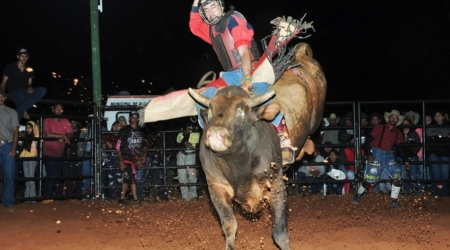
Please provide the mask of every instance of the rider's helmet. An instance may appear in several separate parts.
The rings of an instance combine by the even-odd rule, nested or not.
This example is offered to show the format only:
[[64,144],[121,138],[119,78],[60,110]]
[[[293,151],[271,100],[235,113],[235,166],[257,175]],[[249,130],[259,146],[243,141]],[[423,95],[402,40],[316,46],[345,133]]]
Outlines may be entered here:
[[[200,0],[198,4],[198,7],[202,20],[207,23],[211,25],[217,24],[223,16],[225,14],[224,11],[224,4],[223,0]],[[205,13],[204,7],[214,2],[215,2],[216,2],[217,6],[218,4],[217,8],[220,8],[221,14],[215,17],[211,20],[208,19]]]

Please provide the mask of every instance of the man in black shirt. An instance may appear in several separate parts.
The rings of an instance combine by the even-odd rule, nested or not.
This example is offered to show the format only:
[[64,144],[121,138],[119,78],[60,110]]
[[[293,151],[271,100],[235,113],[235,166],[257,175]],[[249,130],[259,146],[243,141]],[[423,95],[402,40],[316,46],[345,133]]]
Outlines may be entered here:
[[131,111],[129,118],[130,124],[121,129],[119,133],[119,138],[116,145],[116,148],[119,161],[119,167],[122,172],[122,192],[119,201],[119,205],[126,206],[125,196],[128,189],[130,187],[136,205],[141,205],[141,202],[138,200],[136,184],[137,180],[137,168],[146,163],[148,144],[147,136],[143,132],[138,126],[139,118],[139,113],[136,111]]
[[43,87],[33,88],[32,81],[34,77],[33,69],[27,64],[29,57],[29,50],[22,48],[17,51],[17,61],[6,66],[3,73],[3,77],[0,88],[5,91],[5,88],[8,92],[8,98],[12,100],[16,105],[16,109],[19,121],[23,117],[28,120],[30,119],[27,111],[46,94],[46,89]]

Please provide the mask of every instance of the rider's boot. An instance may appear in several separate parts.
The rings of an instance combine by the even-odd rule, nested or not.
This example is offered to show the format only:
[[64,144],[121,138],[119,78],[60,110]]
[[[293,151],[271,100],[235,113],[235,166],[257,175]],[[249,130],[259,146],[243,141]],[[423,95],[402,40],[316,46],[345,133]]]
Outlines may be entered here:
[[297,149],[297,148],[292,146],[292,143],[290,137],[289,131],[286,124],[284,115],[278,125],[273,125],[278,136],[280,140],[281,149],[282,153],[282,165],[286,165],[294,163],[296,154],[295,153]]

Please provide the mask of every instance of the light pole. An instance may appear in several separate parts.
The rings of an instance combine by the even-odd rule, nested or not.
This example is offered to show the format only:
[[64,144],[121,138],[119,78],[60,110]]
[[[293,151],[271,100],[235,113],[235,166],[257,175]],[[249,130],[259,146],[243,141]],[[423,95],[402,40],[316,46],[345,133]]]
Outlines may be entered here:
[[98,5],[98,0],[90,0],[90,10],[91,32],[91,50],[92,56],[93,90],[93,99],[96,104],[100,106],[102,105],[102,101],[101,78],[100,53],[99,31],[98,16],[98,12],[102,10],[102,4],[101,0],[100,1],[100,5]]

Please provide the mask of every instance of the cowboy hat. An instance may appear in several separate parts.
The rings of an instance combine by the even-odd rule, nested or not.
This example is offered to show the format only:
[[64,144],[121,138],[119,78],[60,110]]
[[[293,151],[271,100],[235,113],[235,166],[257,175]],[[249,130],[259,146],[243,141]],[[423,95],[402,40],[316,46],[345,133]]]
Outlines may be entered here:
[[420,119],[420,117],[419,113],[411,111],[410,111],[406,113],[405,116],[406,118],[408,115],[412,115],[414,116],[414,120],[410,122],[412,122],[415,125],[417,125]]
[[329,117],[328,118],[324,118],[329,122],[329,119],[335,119],[336,121],[336,123],[338,123],[340,119],[335,113],[331,113]]
[[398,121],[396,125],[397,126],[398,126],[403,123],[403,122],[405,118],[405,117],[399,114],[401,113],[397,110],[393,110],[390,112],[386,112],[384,113],[384,117],[387,124],[389,121],[389,117],[392,115],[396,115],[398,117]]
[[336,180],[345,180],[346,178],[346,177],[345,173],[340,170],[335,169],[331,169],[331,171],[327,173],[329,176]]

